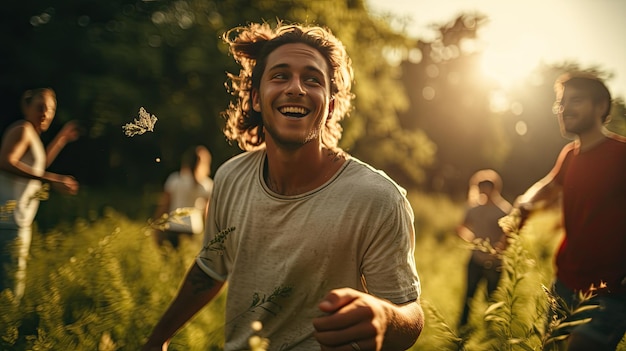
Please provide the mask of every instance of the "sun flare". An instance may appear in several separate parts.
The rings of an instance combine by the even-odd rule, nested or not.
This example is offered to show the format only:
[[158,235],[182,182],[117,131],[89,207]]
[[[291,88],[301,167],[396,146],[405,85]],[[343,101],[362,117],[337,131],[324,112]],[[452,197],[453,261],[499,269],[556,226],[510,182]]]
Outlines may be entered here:
[[[487,45],[482,55],[481,66],[481,70],[486,77],[493,80],[503,88],[505,89],[521,81],[527,77],[536,66],[539,59],[537,56],[537,43],[533,43],[531,39],[527,37],[510,39],[506,46],[501,46]],[[507,35],[507,33],[501,33],[498,35]]]

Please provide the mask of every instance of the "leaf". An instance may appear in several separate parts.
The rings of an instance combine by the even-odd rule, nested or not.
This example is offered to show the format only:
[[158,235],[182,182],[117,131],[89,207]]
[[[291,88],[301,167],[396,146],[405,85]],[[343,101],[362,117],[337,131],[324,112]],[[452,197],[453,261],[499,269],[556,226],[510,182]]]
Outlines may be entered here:
[[154,126],[157,120],[157,117],[148,113],[142,106],[139,111],[139,118],[135,119],[133,123],[128,123],[121,127],[123,128],[126,136],[130,137],[143,134],[148,131],[153,132],[154,130]]
[[567,339],[569,336],[569,334],[564,334],[566,335],[561,335],[554,337],[548,338],[545,343],[545,345],[547,345],[551,343],[561,341]]
[[571,321],[569,322],[562,322],[557,325],[554,329],[557,330],[565,328],[572,327],[588,323],[589,322],[593,319],[591,318],[586,318],[584,319]]
[[485,315],[489,315],[490,314],[494,311],[498,309],[506,303],[504,301],[500,301],[492,304],[486,309],[485,314]]
[[600,307],[599,305],[585,305],[575,309],[572,313],[572,315],[574,315],[585,312],[586,311],[594,310]]
[[509,321],[505,318],[493,315],[488,315],[490,316],[486,316],[484,319],[487,323],[488,321],[492,322],[499,322],[506,323]]
[[525,350],[530,351],[534,351],[534,348],[533,348],[525,343],[523,339],[516,338],[514,339],[510,339],[508,340],[509,344],[517,346]]

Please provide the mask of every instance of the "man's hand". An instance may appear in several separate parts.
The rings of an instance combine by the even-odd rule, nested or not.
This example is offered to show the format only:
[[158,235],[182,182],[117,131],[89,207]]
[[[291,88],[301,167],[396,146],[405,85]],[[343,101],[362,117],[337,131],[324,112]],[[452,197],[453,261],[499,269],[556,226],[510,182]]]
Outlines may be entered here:
[[388,303],[375,297],[350,288],[344,288],[331,291],[319,305],[320,310],[328,314],[314,319],[313,324],[316,330],[314,336],[320,344],[322,351],[339,350],[347,351],[362,350],[381,350],[389,321]]

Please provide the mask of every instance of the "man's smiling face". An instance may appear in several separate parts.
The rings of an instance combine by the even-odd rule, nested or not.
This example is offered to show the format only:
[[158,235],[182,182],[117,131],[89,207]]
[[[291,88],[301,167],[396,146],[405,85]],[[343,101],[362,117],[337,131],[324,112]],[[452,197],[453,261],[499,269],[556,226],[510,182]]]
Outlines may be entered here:
[[286,147],[295,148],[314,141],[320,143],[321,134],[331,108],[329,67],[327,62],[320,52],[308,45],[301,43],[293,43],[280,46],[268,55],[265,68],[261,79],[259,89],[252,92],[252,102],[254,110],[262,114],[263,123],[267,140],[271,139],[276,144]]

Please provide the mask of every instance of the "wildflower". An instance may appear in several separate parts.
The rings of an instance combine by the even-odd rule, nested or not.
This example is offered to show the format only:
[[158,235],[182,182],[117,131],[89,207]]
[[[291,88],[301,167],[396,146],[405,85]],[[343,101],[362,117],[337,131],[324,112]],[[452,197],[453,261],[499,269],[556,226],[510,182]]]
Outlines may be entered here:
[[521,222],[521,218],[522,220],[520,209],[514,208],[508,215],[499,219],[498,223],[499,225],[505,233],[511,233],[518,232],[520,228]]
[[126,136],[130,137],[143,134],[148,131],[153,132],[154,130],[154,126],[157,120],[157,117],[148,113],[142,106],[139,111],[139,119],[134,119],[134,123],[128,123],[122,127]]
[[170,223],[184,224],[183,218],[190,215],[194,209],[190,207],[184,207],[180,208],[177,208],[169,213],[165,213],[160,217],[154,220],[150,219],[148,221],[148,225],[154,229],[165,230],[169,229]]
[[[8,200],[4,205],[0,205],[0,220],[5,221],[9,219],[9,217],[14,211],[17,206],[17,200]],[[31,196],[28,199],[27,205],[34,199],[44,201],[49,199],[49,194],[50,186],[48,183],[44,183],[39,190],[38,190]]]
[[4,221],[8,220],[9,217],[13,212],[17,204],[18,203],[14,200],[8,200],[4,205],[0,205],[0,220]]
[[50,186],[48,183],[44,183],[39,190],[38,190],[28,199],[29,204],[31,200],[36,199],[42,201],[48,200],[49,198]]

